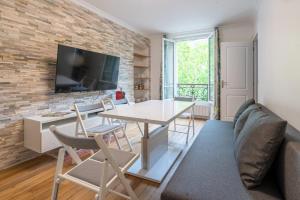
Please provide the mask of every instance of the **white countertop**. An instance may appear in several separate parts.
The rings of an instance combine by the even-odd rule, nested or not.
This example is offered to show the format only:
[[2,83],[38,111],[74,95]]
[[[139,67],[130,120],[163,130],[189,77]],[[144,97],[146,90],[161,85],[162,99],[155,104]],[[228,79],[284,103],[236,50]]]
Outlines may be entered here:
[[[30,120],[37,121],[43,123],[49,123],[55,121],[62,120],[74,117],[76,117],[76,113],[73,111],[72,111],[68,110],[70,111],[66,111],[64,112],[69,112],[69,114],[65,114],[60,116],[53,116],[37,115],[23,118],[26,120]],[[81,113],[84,114],[86,114],[94,112],[100,112],[104,110],[102,109],[96,109],[98,110],[94,110]]]
[[118,119],[148,123],[164,125],[168,124],[184,112],[190,108],[196,103],[192,102],[188,102],[169,100],[151,100],[146,102],[138,103],[134,104],[134,105],[118,107],[114,110],[107,111],[105,112],[99,113],[100,116]]
[[[58,113],[62,112],[63,113],[69,113],[67,114],[63,114],[60,116],[55,116],[37,115],[29,116],[24,118],[24,119],[36,121],[43,123],[48,123],[60,120],[68,119],[69,118],[76,117],[76,112],[71,110],[63,110],[65,111],[56,112]],[[81,112],[81,114],[86,114],[98,112],[102,112],[104,110],[102,109],[94,109],[96,110],[84,111],[86,112]],[[115,106],[118,107],[129,106],[126,104],[120,104],[118,105]],[[50,112],[49,114],[51,114]]]

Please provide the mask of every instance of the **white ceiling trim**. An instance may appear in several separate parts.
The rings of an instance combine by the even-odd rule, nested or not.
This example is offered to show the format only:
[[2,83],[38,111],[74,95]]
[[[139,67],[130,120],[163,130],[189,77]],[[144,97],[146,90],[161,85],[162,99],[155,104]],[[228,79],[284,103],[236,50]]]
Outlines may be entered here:
[[135,32],[145,35],[142,31],[130,25],[124,21],[116,17],[111,15],[104,11],[85,1],[83,0],[70,0],[73,2],[93,12],[101,17],[103,17],[111,21],[128,29]]

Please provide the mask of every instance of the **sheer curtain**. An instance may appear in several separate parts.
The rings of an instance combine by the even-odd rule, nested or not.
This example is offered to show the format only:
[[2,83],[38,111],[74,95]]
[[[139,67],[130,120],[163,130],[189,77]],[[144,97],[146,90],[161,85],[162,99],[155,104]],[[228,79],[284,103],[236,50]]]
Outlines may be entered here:
[[213,118],[216,119],[220,119],[220,43],[219,34],[219,30],[220,29],[216,28],[214,34],[214,58],[214,76],[215,74],[214,80],[215,84],[214,82],[214,111]]

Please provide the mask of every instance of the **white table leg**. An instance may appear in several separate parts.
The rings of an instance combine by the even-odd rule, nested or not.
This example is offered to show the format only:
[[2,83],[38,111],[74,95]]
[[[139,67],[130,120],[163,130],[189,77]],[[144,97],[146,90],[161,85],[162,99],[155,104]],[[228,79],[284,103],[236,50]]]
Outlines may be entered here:
[[180,154],[182,150],[181,148],[174,146],[168,146],[168,126],[160,127],[150,132],[149,131],[148,124],[145,124],[145,131],[144,135],[141,139],[142,143],[141,154],[140,158],[129,168],[127,172],[128,174],[142,178],[146,180],[153,181],[159,183],[162,181]]
[[149,131],[149,125],[148,123],[144,123],[144,133],[142,139],[142,147],[141,151],[142,167],[144,169],[148,169],[148,147]]

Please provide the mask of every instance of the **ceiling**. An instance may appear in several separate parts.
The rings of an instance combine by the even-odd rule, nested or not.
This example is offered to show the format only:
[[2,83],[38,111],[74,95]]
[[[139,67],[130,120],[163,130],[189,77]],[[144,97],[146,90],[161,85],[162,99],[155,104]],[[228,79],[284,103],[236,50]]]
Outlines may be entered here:
[[253,22],[256,14],[256,0],[83,0],[87,3],[91,5],[97,10],[110,16],[116,21],[122,22],[138,31],[146,34],[163,33],[175,33],[191,31],[203,29],[212,28],[216,26],[232,24]]

